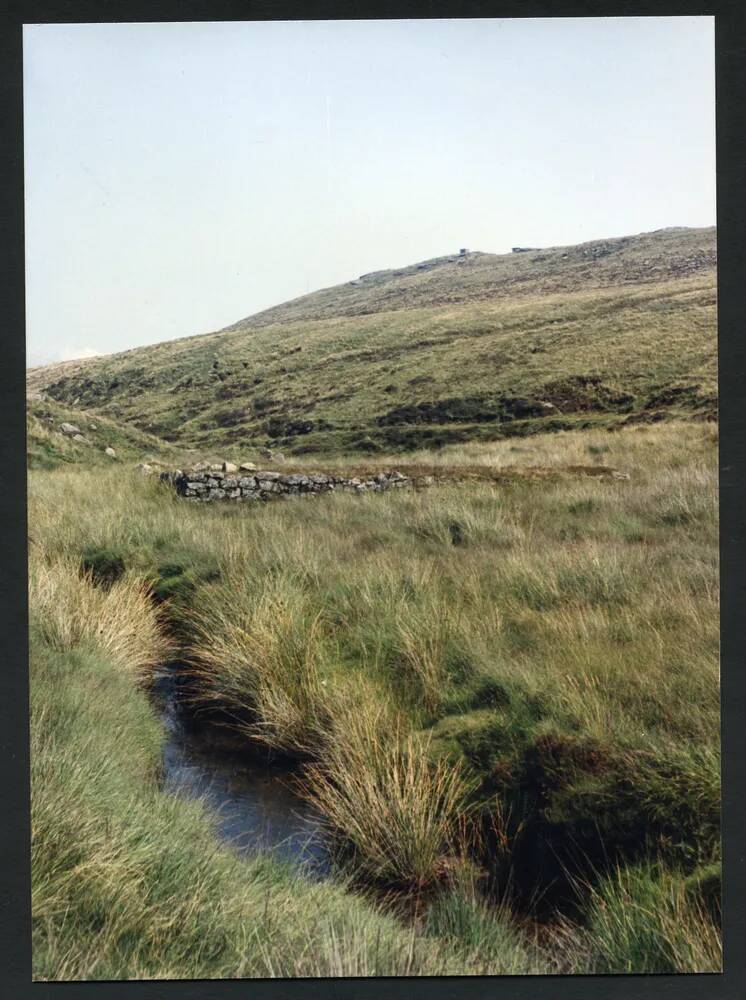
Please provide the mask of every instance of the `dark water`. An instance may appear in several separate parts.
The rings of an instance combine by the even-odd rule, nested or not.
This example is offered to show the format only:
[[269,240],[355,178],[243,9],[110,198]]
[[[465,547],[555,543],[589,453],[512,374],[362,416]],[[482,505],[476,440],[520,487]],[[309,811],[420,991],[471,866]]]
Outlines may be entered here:
[[303,866],[308,873],[321,877],[330,873],[331,861],[318,812],[292,788],[293,770],[287,765],[244,753],[233,747],[227,733],[214,725],[199,724],[180,702],[175,672],[168,670],[157,683],[154,698],[167,731],[163,754],[164,789],[174,793],[204,800],[213,815],[216,833],[242,855],[271,850],[281,858],[294,861]]

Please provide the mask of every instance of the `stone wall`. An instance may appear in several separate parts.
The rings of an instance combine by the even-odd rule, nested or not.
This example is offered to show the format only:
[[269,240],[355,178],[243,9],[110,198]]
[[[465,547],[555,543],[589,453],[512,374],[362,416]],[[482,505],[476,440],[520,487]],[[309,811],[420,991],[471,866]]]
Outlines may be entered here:
[[172,482],[178,494],[188,500],[201,501],[230,500],[267,500],[305,494],[317,494],[341,491],[360,493],[381,491],[403,487],[411,483],[410,479],[398,472],[380,472],[369,478],[346,477],[339,475],[319,473],[282,473],[271,471],[240,469],[236,471],[212,468],[161,474],[161,479]]

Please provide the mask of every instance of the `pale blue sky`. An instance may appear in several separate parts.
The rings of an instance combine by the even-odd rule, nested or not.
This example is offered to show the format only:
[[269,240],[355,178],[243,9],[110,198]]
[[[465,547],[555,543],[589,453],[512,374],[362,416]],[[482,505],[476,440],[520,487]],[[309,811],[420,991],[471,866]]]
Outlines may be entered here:
[[330,22],[103,24],[26,26],[24,34],[27,329],[28,364],[114,351],[220,328],[267,306],[359,275],[467,248],[503,253],[513,245],[558,245],[676,225],[703,226],[715,223],[714,35],[711,17]]

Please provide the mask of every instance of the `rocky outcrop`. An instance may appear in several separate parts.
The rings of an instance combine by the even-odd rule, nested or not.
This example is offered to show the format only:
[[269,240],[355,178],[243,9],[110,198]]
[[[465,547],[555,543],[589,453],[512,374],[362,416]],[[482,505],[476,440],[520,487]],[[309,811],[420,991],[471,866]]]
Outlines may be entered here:
[[161,473],[160,480],[172,483],[178,495],[186,499],[198,501],[231,500],[269,500],[298,495],[320,494],[338,491],[358,493],[377,492],[410,485],[413,481],[399,472],[380,472],[370,477],[362,478],[322,473],[282,473],[266,470],[229,472],[212,468]]

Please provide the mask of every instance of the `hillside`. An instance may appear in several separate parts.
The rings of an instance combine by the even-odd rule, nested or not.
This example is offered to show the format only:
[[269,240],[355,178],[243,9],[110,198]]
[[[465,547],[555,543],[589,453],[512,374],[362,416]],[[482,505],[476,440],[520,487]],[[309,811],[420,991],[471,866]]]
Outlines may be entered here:
[[[142,460],[159,460],[165,463],[172,462],[176,456],[175,449],[155,436],[93,412],[82,413],[74,408],[63,406],[51,400],[28,399],[27,403],[26,440],[28,467],[34,469],[51,469],[68,464],[107,467],[123,462],[130,464]],[[62,430],[63,424],[76,429],[80,438]]]
[[180,447],[234,450],[270,445],[290,453],[384,451],[587,425],[662,420],[669,416],[716,416],[716,230],[672,228],[642,235],[501,255],[471,252],[367,275],[266,310],[220,331],[102,357],[29,370],[29,390],[34,396],[107,417]]

